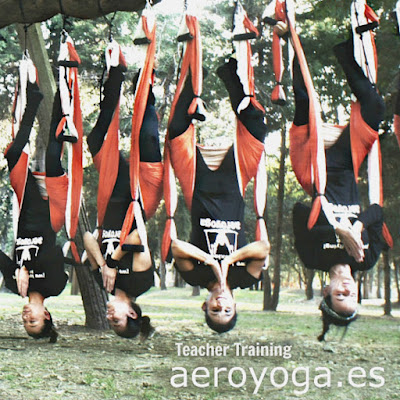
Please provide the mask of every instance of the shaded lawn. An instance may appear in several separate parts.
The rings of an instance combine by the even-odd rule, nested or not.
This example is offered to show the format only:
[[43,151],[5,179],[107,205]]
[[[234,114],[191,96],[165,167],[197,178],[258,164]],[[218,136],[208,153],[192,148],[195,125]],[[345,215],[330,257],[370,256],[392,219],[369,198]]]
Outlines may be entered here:
[[[348,332],[344,340],[340,342],[341,330],[333,329],[327,334],[328,343],[317,343],[316,337],[322,328],[317,308],[318,299],[306,302],[302,291],[282,290],[278,312],[267,313],[261,311],[262,293],[247,290],[236,293],[240,315],[235,331],[222,335],[214,334],[205,326],[200,308],[205,292],[199,297],[191,297],[191,288],[162,291],[154,288],[139,299],[144,313],[150,315],[157,330],[155,335],[145,343],[116,337],[111,331],[99,332],[84,328],[84,313],[80,296],[69,296],[67,290],[57,298],[46,300],[59,329],[60,337],[56,345],[27,338],[20,321],[20,310],[25,301],[12,294],[0,293],[0,399],[46,400],[155,399],[199,400],[254,399],[352,399],[363,400],[400,399],[400,310],[393,310],[394,318],[381,317],[383,311],[379,301],[366,300],[361,308],[362,317]],[[236,355],[234,346],[258,344],[275,347],[290,346],[287,358],[280,356],[266,356]],[[210,346],[227,345],[227,355],[218,357],[178,356],[177,343],[197,348],[208,343]],[[187,383],[186,387],[174,388],[171,383],[172,377],[176,387]],[[185,369],[188,375],[185,383],[182,374]],[[193,383],[192,376],[193,370],[196,375]]]

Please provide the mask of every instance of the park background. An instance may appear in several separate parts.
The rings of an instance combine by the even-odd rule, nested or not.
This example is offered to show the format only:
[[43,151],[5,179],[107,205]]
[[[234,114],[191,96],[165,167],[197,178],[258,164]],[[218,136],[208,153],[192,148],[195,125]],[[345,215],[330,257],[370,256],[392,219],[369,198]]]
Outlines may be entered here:
[[[283,80],[288,100],[285,108],[272,104],[269,97],[274,85],[271,49],[271,27],[262,24],[261,16],[267,4],[263,1],[251,0],[241,2],[262,35],[252,42],[257,98],[264,105],[271,132],[267,141],[268,198],[265,216],[271,241],[270,267],[264,278],[262,287],[238,292],[239,320],[235,331],[222,336],[210,332],[203,322],[200,306],[206,292],[186,287],[174,275],[171,265],[160,263],[160,241],[165,219],[163,204],[147,225],[150,245],[157,269],[157,286],[139,299],[145,313],[151,316],[157,329],[155,336],[145,344],[116,338],[107,328],[103,310],[107,297],[90,279],[85,267],[68,266],[72,282],[59,298],[49,299],[48,305],[60,330],[61,338],[55,346],[27,339],[21,326],[19,313],[24,300],[7,293],[1,294],[1,327],[0,350],[5,352],[1,362],[0,379],[0,398],[35,399],[59,398],[106,399],[142,398],[155,399],[298,398],[292,385],[278,390],[267,386],[254,396],[251,385],[235,390],[227,386],[207,390],[191,387],[178,392],[169,385],[172,365],[204,365],[205,359],[177,359],[175,343],[232,343],[240,341],[250,344],[260,341],[293,344],[292,360],[272,359],[207,359],[210,367],[224,361],[227,365],[286,366],[289,370],[300,366],[313,368],[330,364],[333,373],[344,374],[346,368],[381,366],[385,368],[385,386],[374,390],[367,384],[364,388],[340,387],[329,390],[313,389],[299,397],[307,398],[397,399],[400,387],[399,358],[400,331],[398,306],[400,297],[399,280],[399,150],[393,130],[393,107],[397,92],[399,38],[392,12],[395,1],[370,1],[369,5],[380,15],[380,26],[376,31],[379,65],[377,86],[385,101],[386,112],[381,131],[385,204],[385,217],[394,239],[394,248],[385,252],[374,269],[359,277],[362,302],[360,319],[341,342],[341,331],[332,330],[325,345],[315,341],[321,327],[317,307],[325,276],[304,270],[294,250],[291,223],[291,209],[296,201],[308,201],[295,178],[288,157],[288,131],[294,112],[289,73],[285,72]],[[106,17],[88,14],[85,19],[54,16],[41,23],[27,26],[25,35],[23,24],[31,15],[26,8],[21,20],[21,7],[38,4],[10,0],[1,4],[0,35],[0,127],[2,132],[0,145],[3,150],[11,138],[11,109],[17,76],[18,62],[26,45],[36,60],[45,97],[36,128],[36,159],[38,164],[48,136],[47,122],[50,111],[61,29],[65,28],[70,33],[82,62],[79,72],[85,135],[89,133],[98,115],[99,83],[103,69],[103,52],[111,33],[122,46],[129,64],[121,112],[121,140],[123,148],[128,151],[133,98],[131,80],[137,69],[138,53],[132,43],[140,12],[108,13]],[[297,24],[326,121],[342,123],[349,113],[350,90],[331,50],[333,45],[348,38],[350,1],[325,1],[297,1]],[[232,52],[231,40],[233,1],[208,0],[199,5],[199,18],[203,40],[203,59],[208,75],[204,82],[202,97],[207,105],[207,121],[197,125],[198,141],[218,142],[234,137],[234,120],[225,91],[214,71]],[[163,141],[176,81],[180,52],[176,39],[182,16],[184,1],[163,0],[154,6],[157,14],[157,66],[155,88],[160,124],[160,136]],[[0,157],[0,249],[10,254],[12,250],[11,192],[5,160]],[[87,151],[85,156],[84,209],[80,231],[95,227],[96,211],[97,173]],[[181,196],[176,216],[179,237],[185,240],[189,236],[190,220]],[[249,241],[253,238],[255,219],[250,186],[248,190],[246,222]],[[119,1],[101,1],[104,11],[117,10]],[[64,9],[73,15],[76,2],[62,0]],[[366,173],[363,169],[359,189],[366,194]],[[48,1],[48,9],[59,7],[59,0]],[[60,244],[67,240],[62,232],[59,237]],[[133,2],[140,9],[144,2]]]

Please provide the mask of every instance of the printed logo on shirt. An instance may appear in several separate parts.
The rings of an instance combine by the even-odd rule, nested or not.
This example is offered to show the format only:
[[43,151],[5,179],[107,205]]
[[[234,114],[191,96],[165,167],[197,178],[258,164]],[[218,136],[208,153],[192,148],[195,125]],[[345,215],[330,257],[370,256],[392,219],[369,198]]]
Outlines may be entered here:
[[32,279],[44,279],[46,276],[45,272],[37,273],[36,273],[32,270],[30,270],[29,273],[29,278]]
[[223,259],[227,255],[237,250],[237,246],[238,232],[230,230],[216,229],[205,229],[204,232],[206,237],[208,249],[209,253],[216,259]]
[[125,269],[118,269],[117,272],[118,274],[123,275],[129,275],[129,269],[127,268]]
[[[322,248],[323,250],[327,250],[334,249],[332,250],[340,249],[344,249],[344,246],[342,242],[339,237],[339,236],[336,235],[336,243],[331,243],[327,242],[323,243]],[[369,243],[365,244],[363,244],[363,249],[365,250],[369,248]]]
[[102,244],[106,246],[105,250],[104,254],[103,254],[105,258],[109,255],[111,256],[116,248],[118,247],[120,240],[119,241],[120,238],[121,230],[104,230],[102,235],[103,241],[102,239]]
[[16,259],[18,265],[22,266],[27,261],[32,261],[32,259],[36,258],[38,254],[40,247],[43,243],[43,238],[41,235],[40,237],[26,238],[17,238],[15,247]]
[[240,231],[241,229],[241,222],[239,221],[229,221],[217,220],[213,220],[209,218],[200,218],[200,225],[201,227],[217,229],[229,230],[233,230]]
[[348,220],[352,218],[357,218],[361,211],[360,209],[360,205],[356,204],[349,205],[335,204],[329,203],[329,205],[335,217],[338,221],[343,221]]
[[[36,273],[32,270],[29,270],[29,279],[42,279],[46,278],[46,276],[45,272],[40,273]],[[16,280],[16,276],[14,275],[13,274],[13,279]]]

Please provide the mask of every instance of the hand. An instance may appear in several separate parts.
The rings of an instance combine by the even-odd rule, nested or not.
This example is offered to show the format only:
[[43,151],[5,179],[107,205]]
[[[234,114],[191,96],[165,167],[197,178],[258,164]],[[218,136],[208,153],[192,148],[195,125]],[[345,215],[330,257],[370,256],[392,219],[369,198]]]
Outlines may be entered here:
[[221,265],[222,277],[223,281],[226,282],[229,270],[230,265],[231,265],[228,259],[228,256],[221,261]]
[[105,264],[102,268],[103,285],[105,289],[108,293],[111,293],[114,288],[117,273],[117,269],[115,268],[110,268]]
[[15,269],[15,273],[17,284],[18,292],[23,298],[27,296],[28,289],[29,285],[29,273],[26,267],[22,266],[23,267]]
[[359,236],[361,241],[361,235],[364,228],[364,226],[362,222],[358,220],[356,220],[352,226],[352,230],[357,237]]
[[344,246],[345,249],[349,255],[353,257],[358,262],[362,262],[364,258],[364,254],[363,243],[361,239],[361,233],[357,233],[351,228],[345,228],[340,226],[335,229],[336,233],[339,237]]
[[212,269],[217,279],[220,284],[223,282],[223,276],[221,271],[221,267],[218,261],[214,259],[211,255],[208,255],[204,262],[204,264],[210,266]]

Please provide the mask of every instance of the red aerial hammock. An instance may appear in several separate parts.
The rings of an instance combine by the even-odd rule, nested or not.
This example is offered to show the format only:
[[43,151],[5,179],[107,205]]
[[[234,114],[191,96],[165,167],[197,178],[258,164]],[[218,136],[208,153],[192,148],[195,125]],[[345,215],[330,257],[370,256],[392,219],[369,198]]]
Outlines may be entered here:
[[[369,198],[370,204],[376,203],[383,207],[382,161],[379,138],[379,134],[368,126],[361,117],[361,110],[359,102],[355,100],[352,104],[350,121],[351,145],[355,177],[358,178],[359,167],[368,153],[368,168]],[[379,19],[373,10],[368,5],[365,0],[354,0],[351,5],[351,16],[354,46],[354,57],[372,84],[375,84],[377,79],[377,55],[373,30],[379,23]],[[393,241],[389,231],[384,222],[382,230],[383,235],[388,245],[393,247]]]
[[[234,14],[233,45],[237,60],[237,73],[243,86],[245,97],[239,105],[237,111],[238,113],[247,108],[250,102],[258,110],[264,113],[264,109],[256,99],[254,81],[254,72],[252,64],[252,51],[249,39],[258,37],[259,33],[248,17],[246,12],[239,1],[237,2]],[[248,171],[248,176],[244,177],[239,173],[236,175],[241,179],[240,186],[243,197],[247,183],[255,176],[254,193],[254,206],[257,217],[256,232],[256,240],[264,240],[268,243],[268,236],[265,222],[263,218],[266,203],[267,189],[267,178],[264,145],[257,140],[252,140],[251,148],[257,150],[250,154],[247,152],[245,157],[240,157],[237,151],[238,147],[243,147],[247,145],[243,142],[253,138],[238,118],[236,120],[237,127],[236,132],[236,156],[239,161],[239,165],[245,165],[253,157],[257,158],[255,164],[257,170],[243,169]]]
[[135,220],[139,236],[143,245],[147,244],[147,237],[140,202],[140,159],[139,138],[146,108],[146,103],[154,76],[153,72],[154,68],[156,44],[156,27],[154,11],[148,2],[142,14],[139,27],[139,31],[143,34],[145,40],[140,40],[141,45],[147,47],[145,59],[144,58],[136,88],[132,119],[131,144],[129,163],[130,181],[131,196],[133,200],[129,206],[121,232],[120,243],[123,244],[127,236],[130,232]]
[[[314,225],[322,208],[330,224],[335,227],[337,223],[330,210],[324,195],[326,183],[326,169],[324,147],[321,130],[320,108],[302,47],[294,25],[294,5],[292,0],[276,0],[277,3],[284,3],[282,7],[286,12],[286,22],[289,29],[291,43],[297,56],[310,101],[309,114],[309,125],[300,127],[292,126],[290,133],[290,154],[293,168],[299,182],[308,194],[313,195],[313,185],[317,193],[314,200],[307,227],[311,229]],[[355,177],[358,177],[359,167],[368,153],[369,198],[371,203],[383,204],[383,199],[381,173],[381,157],[379,144],[378,133],[372,130],[362,119],[358,102],[353,102],[350,124],[351,147]],[[373,37],[370,31],[375,25],[377,21],[376,15],[364,0],[360,0],[352,3],[352,10],[354,14],[352,19],[355,45],[355,57],[372,83],[376,81],[376,52]],[[392,238],[384,223],[383,234],[387,243],[392,247]],[[304,149],[299,155],[298,148]],[[359,134],[362,129],[363,135]]]
[[[179,178],[187,207],[191,210],[192,195],[195,181],[194,177],[196,161],[196,153],[195,128],[192,122],[186,132],[174,140],[176,146],[183,146],[187,149],[191,149],[191,155],[188,160],[174,159],[175,152],[171,151],[171,143],[167,132],[164,150],[164,189],[167,218],[162,244],[162,259],[166,260],[170,249],[171,241],[177,238],[176,227],[173,219],[177,203],[177,194],[174,170]],[[196,16],[192,15],[190,10],[185,11],[186,34],[180,36],[186,39],[180,74],[171,110],[170,121],[173,117],[176,105],[186,80],[190,75],[195,96],[188,114],[194,113],[197,107],[202,107],[200,96],[202,88],[202,65],[201,40],[198,20]],[[237,113],[246,108],[251,102],[256,109],[265,112],[255,98],[254,81],[254,74],[251,62],[251,49],[248,39],[258,36],[258,32],[247,16],[241,5],[238,1],[235,9],[233,37],[236,55],[238,62],[237,72],[246,95],[238,107]],[[258,240],[263,239],[268,240],[265,222],[262,217],[265,208],[266,174],[264,154],[264,145],[250,135],[242,123],[237,118],[237,128],[236,141],[239,146],[253,147],[257,149],[247,157],[253,158],[251,165],[255,165],[254,169],[246,168],[247,174],[237,173],[240,188],[242,195],[250,179],[257,175],[258,179],[255,188],[255,206],[258,218],[256,235]],[[237,165],[245,165],[249,160],[235,152],[235,157],[238,161]],[[253,139],[251,146],[242,142]],[[189,166],[187,162],[195,164]]]
[[[168,126],[172,119],[175,108],[186,79],[191,76],[193,91],[195,95],[193,102],[190,107],[188,113],[193,114],[198,106],[202,105],[200,97],[202,90],[202,57],[201,38],[199,24],[197,17],[190,12],[192,11],[187,9],[184,15],[185,33],[180,35],[181,41],[183,41],[184,51],[179,79],[172,104]],[[172,160],[173,154],[171,151],[168,130],[167,132],[164,148],[164,195],[167,218],[162,241],[161,256],[164,262],[167,258],[171,243],[171,241],[177,238],[176,226],[173,218],[176,210],[177,202],[177,190],[174,170],[172,165],[177,166],[180,162]],[[188,128],[189,134],[181,137],[190,141],[184,145],[189,149],[193,149],[193,153],[192,162],[195,164],[186,170],[195,172],[196,157],[195,144],[195,128],[192,122]],[[186,176],[187,181],[192,183],[190,193],[183,193],[187,207],[191,210],[191,196],[194,186],[194,176]],[[181,159],[181,167],[185,168],[184,164]]]
[[152,163],[140,162],[140,158],[139,139],[145,113],[147,101],[150,91],[150,87],[153,83],[154,79],[154,68],[156,45],[156,24],[154,11],[148,2],[143,11],[139,25],[136,33],[137,37],[134,42],[138,45],[142,46],[146,53],[140,70],[139,77],[136,88],[132,119],[131,146],[129,161],[129,170],[132,201],[129,206],[121,232],[120,243],[123,244],[127,236],[132,229],[135,220],[136,226],[142,245],[147,246],[147,237],[141,205],[142,204],[147,220],[153,215],[161,199],[162,194],[161,185],[163,170],[162,163]]
[[[111,122],[102,146],[100,150],[94,157],[94,163],[99,173],[99,179],[97,201],[97,224],[98,236],[95,232],[95,236],[102,237],[102,227],[108,203],[115,185],[117,179],[119,164],[119,116],[120,104],[118,102]],[[126,67],[126,62],[119,45],[114,39],[111,39],[105,51],[105,59],[107,72],[112,67],[116,67],[119,65]]]
[[[308,194],[312,195],[314,185],[318,194],[315,198],[309,220],[308,225],[309,229],[314,226],[322,206],[327,217],[330,223],[335,226],[336,222],[327,206],[327,201],[324,195],[326,183],[326,166],[324,149],[322,137],[320,133],[322,124],[319,104],[308,67],[304,52],[295,29],[295,19],[294,4],[292,0],[283,1],[281,0],[276,0],[275,11],[277,11],[281,20],[283,20],[282,12],[285,12],[285,21],[289,28],[291,44],[298,59],[308,94],[309,100],[309,124],[301,134],[297,131],[295,135],[292,126],[290,138],[291,142],[290,151],[291,158],[294,171],[299,182]],[[296,143],[299,139],[308,143],[308,147],[309,155],[295,153],[293,149],[298,148],[301,143]],[[277,46],[273,48],[274,54],[274,58],[278,58],[280,65],[282,58],[281,51]],[[305,159],[309,163],[304,163]]]
[[[37,71],[27,51],[25,51],[19,64],[19,77],[16,89],[14,100],[12,113],[13,117],[12,132],[12,138],[14,140],[20,126],[27,102],[27,86],[28,82],[34,83],[38,83]],[[24,148],[20,157],[17,163],[10,173],[10,181],[14,189],[13,202],[13,227],[15,238],[17,234],[19,217],[24,197],[29,165],[29,158],[30,154],[29,149],[29,142]]]
[[63,115],[56,130],[57,139],[62,135],[64,143],[67,149],[68,159],[68,175],[65,174],[59,177],[46,177],[46,187],[49,194],[50,214],[53,231],[58,232],[65,223],[68,241],[63,248],[64,256],[70,248],[75,260],[78,263],[80,259],[74,239],[77,231],[81,202],[83,177],[82,157],[83,129],[78,80],[78,67],[81,61],[75,49],[73,41],[64,29],[61,34],[60,52],[58,57],[59,73],[59,86],[61,105]]
[[[271,94],[271,101],[276,104],[281,105],[286,105],[286,97],[282,83],[282,79],[284,71],[282,49],[285,40],[273,29],[272,39],[273,67],[276,84]],[[278,21],[286,22],[286,2],[283,0],[277,0],[271,3],[265,10],[262,17],[263,21],[270,24],[274,24]],[[294,13],[292,16],[292,22],[294,25]],[[275,19],[271,19],[270,15],[274,15]],[[289,42],[289,52],[292,48]]]

